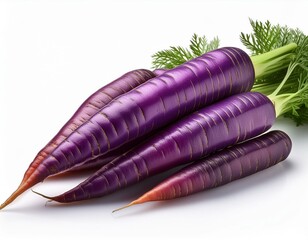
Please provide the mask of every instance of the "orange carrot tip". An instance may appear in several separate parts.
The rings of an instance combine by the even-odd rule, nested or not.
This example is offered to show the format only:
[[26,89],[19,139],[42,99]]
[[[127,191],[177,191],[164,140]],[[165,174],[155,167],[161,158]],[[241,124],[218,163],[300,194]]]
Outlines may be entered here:
[[30,187],[31,183],[27,182],[25,182],[21,184],[20,185],[15,192],[13,192],[9,198],[3,203],[0,206],[0,210],[1,210],[11,203],[12,202],[21,194],[24,192]]
[[131,206],[144,203],[152,201],[157,201],[158,199],[154,197],[154,199],[151,192],[150,192],[148,193],[147,193],[143,195],[137,199],[126,205],[116,209],[111,212],[114,213],[127,208]]
[[129,207],[138,203],[134,203],[134,201],[126,205],[116,209],[111,212],[114,213]]

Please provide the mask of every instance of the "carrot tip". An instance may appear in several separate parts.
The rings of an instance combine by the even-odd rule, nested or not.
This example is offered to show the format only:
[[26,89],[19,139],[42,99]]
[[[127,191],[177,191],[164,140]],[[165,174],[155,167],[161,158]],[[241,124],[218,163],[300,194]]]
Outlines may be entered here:
[[28,189],[29,185],[30,184],[24,183],[22,184],[20,184],[20,185],[11,195],[5,202],[0,205],[0,210],[1,210],[7,206],[11,203],[20,195]]
[[1,210],[9,204],[7,204],[4,203],[0,205],[0,210]]
[[153,200],[149,194],[144,194],[144,195],[135,200],[130,203],[126,205],[116,209],[111,212],[113,213],[119,211],[134,205],[141,204],[146,202],[153,201],[154,199]]
[[126,205],[116,209],[111,212],[114,213],[118,211],[122,210],[136,204],[135,202],[132,202]]
[[38,192],[32,189],[31,190],[32,192],[42,197],[49,199],[48,203],[49,202],[50,202],[54,200],[53,197],[48,196]]
[[5,202],[0,205],[0,210],[1,210],[7,206],[8,204],[9,206],[10,201],[9,203],[7,199]]

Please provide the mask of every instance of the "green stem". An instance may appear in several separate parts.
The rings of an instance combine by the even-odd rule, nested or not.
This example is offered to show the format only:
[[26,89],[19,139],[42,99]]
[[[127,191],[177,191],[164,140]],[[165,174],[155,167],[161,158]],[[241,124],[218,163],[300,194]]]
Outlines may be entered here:
[[289,65],[289,67],[287,73],[279,85],[271,95],[276,96],[280,91],[285,84],[288,79],[292,73],[295,68],[296,68],[298,64],[296,63],[297,64],[293,64]]
[[273,96],[269,95],[268,97],[270,98],[273,103],[275,107],[276,114],[276,118],[280,117],[281,116],[285,113],[292,109],[286,108],[286,103],[291,100],[294,96],[292,94],[288,94],[285,96],[280,95],[278,96]]
[[258,78],[262,77],[268,74],[275,72],[288,66],[291,60],[293,60],[294,56],[293,51],[297,48],[297,44],[293,43],[284,46],[262,54],[250,57],[254,66],[255,72],[255,77]]
[[276,113],[276,117],[282,116],[282,115],[291,110],[294,105],[295,104],[291,104],[302,100],[301,99],[301,94],[306,91],[307,91],[308,87],[308,84],[307,86],[301,89],[296,92],[292,93],[279,94],[279,95],[272,94],[268,95],[268,97],[273,103],[275,107]]

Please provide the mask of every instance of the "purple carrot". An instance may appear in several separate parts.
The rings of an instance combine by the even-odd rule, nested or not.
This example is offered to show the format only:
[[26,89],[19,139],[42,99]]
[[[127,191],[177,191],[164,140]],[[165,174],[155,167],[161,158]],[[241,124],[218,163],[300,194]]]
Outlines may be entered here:
[[144,69],[138,69],[129,72],[108,84],[99,89],[86,99],[64,126],[60,130],[49,142],[43,149],[41,149],[25,173],[24,177],[19,187],[7,201],[0,207],[2,208],[4,207],[16,198],[20,194],[26,190],[32,185],[31,181],[27,182],[29,178],[33,177],[33,173],[37,168],[44,160],[52,152],[62,143],[81,125],[90,119],[94,115],[102,108],[107,105],[110,101],[119,96],[131,90],[137,86],[156,76],[152,71]]
[[226,149],[201,160],[193,163],[185,167],[162,182],[136,200],[125,206],[114,211],[116,211],[137,204],[153,201],[169,200],[190,195],[202,191],[220,186],[256,173],[274,165],[286,159],[291,151],[292,144],[291,140],[286,133],[276,130]]
[[101,197],[119,189],[140,181],[152,175],[166,171],[174,167],[199,159],[216,151],[251,138],[260,134],[269,129],[275,121],[275,110],[271,101],[265,96],[256,92],[248,92],[235,95],[216,103],[202,109],[185,117],[161,131],[142,144],[132,149],[105,166],[72,190],[55,197],[47,197],[47,198],[64,203],[83,200],[97,197]]

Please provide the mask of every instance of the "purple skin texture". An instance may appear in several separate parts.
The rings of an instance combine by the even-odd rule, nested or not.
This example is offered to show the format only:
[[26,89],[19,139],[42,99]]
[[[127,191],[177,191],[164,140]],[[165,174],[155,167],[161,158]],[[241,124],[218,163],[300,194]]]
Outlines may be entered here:
[[83,200],[97,197],[101,197],[119,189],[140,181],[148,177],[201,158],[221,149],[228,147],[261,134],[270,128],[275,120],[275,110],[271,101],[265,96],[256,92],[248,92],[235,95],[199,110],[181,119],[175,123],[162,130],[141,145],[137,146],[106,165],[83,182],[71,190],[65,193],[55,197],[47,197],[53,200],[60,202],[70,202]]
[[[50,172],[48,168],[49,163],[45,163],[46,158],[52,158],[51,153],[60,145],[67,140],[68,137],[81,125],[88,121],[93,115],[112,100],[118,96],[127,92],[151,78],[152,78],[156,75],[152,72],[144,69],[137,69],[129,72],[93,93],[89,98],[85,100],[75,113],[50,142],[42,149],[41,149],[32,162],[25,173],[21,183],[17,190],[2,204],[0,206],[0,210],[6,206],[22,193],[53,173],[62,172],[66,170],[65,168],[56,167]],[[60,147],[60,151],[64,151],[64,149]],[[68,153],[69,149],[65,152]]]
[[199,161],[197,161],[183,168],[183,169],[169,177],[151,190],[127,206],[151,201],[168,200],[186,196],[202,191],[220,186],[256,173],[272,166],[286,159],[291,152],[292,144],[291,140],[287,134],[281,131],[275,130],[258,137],[245,142],[223,150]]
[[96,158],[85,162],[80,165],[77,165],[69,169],[69,172],[74,172],[78,171],[91,170],[96,169],[96,170],[100,169],[100,168],[113,160],[122,154],[126,152],[125,149],[127,150],[131,149],[129,147],[126,149],[125,147],[123,151],[123,148],[122,148],[114,150]]
[[230,47],[212,51],[166,72],[161,75],[151,79],[135,88],[127,93],[116,98],[103,108],[75,131],[48,156],[44,160],[43,164],[39,165],[36,170],[37,181],[41,181],[47,177],[70,168],[85,161],[106,153],[112,150],[120,147],[124,144],[147,134],[174,121],[187,114],[214,102],[232,95],[250,90],[254,81],[254,69],[249,56],[243,51],[239,49]]
[[213,154],[207,157],[194,162],[167,178],[159,184],[136,200],[125,206],[115,210],[117,211],[130,206],[151,201],[171,200],[177,198],[188,196],[195,193],[220,186],[256,173],[275,165],[287,158],[291,151],[292,145],[291,140],[287,134],[279,130],[275,130],[258,137],[249,140]]
[[40,163],[66,139],[81,125],[87,121],[98,111],[103,107],[107,105],[110,101],[119,96],[131,90],[137,86],[156,76],[153,72],[145,69],[138,69],[129,72],[108,84],[99,89],[86,99],[73,115],[68,121],[45,147],[41,149],[33,161],[30,165],[25,175],[25,180],[30,176]]
[[[81,164],[75,166],[69,169],[69,172],[83,171],[86,170],[97,170],[118,157],[132,148],[141,143],[146,139],[146,138],[151,137],[147,135],[131,142],[130,142],[119,148],[111,151],[107,153],[90,160],[87,161]],[[64,173],[67,172],[66,170]]]

